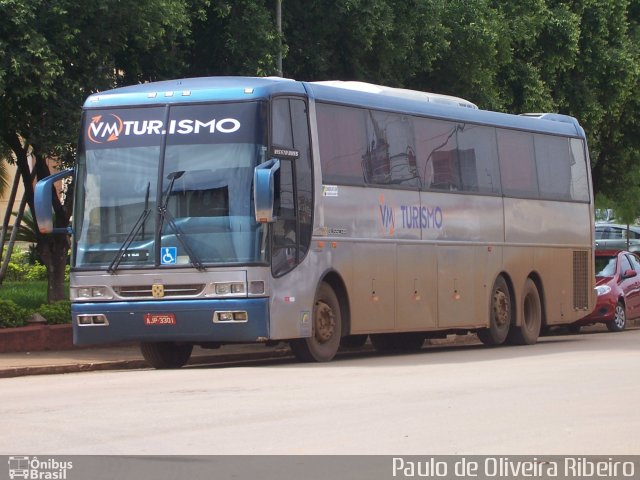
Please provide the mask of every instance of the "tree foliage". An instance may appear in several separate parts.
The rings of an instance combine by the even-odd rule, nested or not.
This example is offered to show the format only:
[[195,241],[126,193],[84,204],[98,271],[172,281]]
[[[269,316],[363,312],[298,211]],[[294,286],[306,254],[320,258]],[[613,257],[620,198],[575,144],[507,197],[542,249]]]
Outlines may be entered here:
[[[80,108],[86,96],[92,92],[126,83],[143,81],[178,74],[183,65],[181,46],[190,43],[190,21],[199,9],[190,9],[184,2],[177,0],[63,0],[51,2],[40,0],[0,0],[0,150],[11,153],[22,179],[29,206],[33,213],[33,191],[28,158],[33,159],[36,179],[50,175],[48,160],[67,165],[73,161]],[[43,236],[37,233],[38,250],[49,271],[49,299],[53,301],[64,297],[62,280],[69,241],[65,235]],[[66,224],[71,213],[68,205],[63,206],[58,198],[56,204],[56,221],[59,226]]]
[[637,190],[640,167],[640,53],[640,3],[627,0],[527,0],[520,2],[501,0],[454,0],[394,2],[387,0],[360,2],[353,0],[320,0],[309,6],[302,2],[285,3],[285,37],[289,50],[284,65],[285,75],[305,79],[341,78],[376,82],[465,97],[484,108],[514,113],[529,112],[559,112],[577,117],[586,130],[591,152],[594,192],[621,201],[625,197],[640,214],[640,203],[628,192]]

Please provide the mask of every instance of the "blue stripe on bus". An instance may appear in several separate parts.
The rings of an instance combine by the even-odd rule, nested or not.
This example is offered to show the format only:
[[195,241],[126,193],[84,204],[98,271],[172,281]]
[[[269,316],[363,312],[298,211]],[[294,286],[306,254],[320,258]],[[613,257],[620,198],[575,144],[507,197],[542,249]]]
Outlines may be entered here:
[[[78,345],[100,344],[131,341],[154,342],[162,341],[207,342],[254,342],[259,339],[266,339],[269,335],[269,305],[267,297],[244,299],[179,300],[163,301],[74,303],[71,308],[73,323],[74,343]],[[214,311],[247,311],[248,321],[244,323],[213,323]],[[145,325],[145,314],[174,314],[176,325]],[[78,325],[77,315],[99,315],[106,315],[108,325]]]

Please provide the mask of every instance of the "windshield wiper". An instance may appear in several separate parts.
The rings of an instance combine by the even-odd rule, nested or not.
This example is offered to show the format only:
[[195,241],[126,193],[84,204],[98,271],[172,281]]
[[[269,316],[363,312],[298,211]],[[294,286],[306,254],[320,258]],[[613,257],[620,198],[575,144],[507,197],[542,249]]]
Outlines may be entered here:
[[145,198],[145,207],[119,249],[111,263],[107,269],[107,272],[112,274],[115,273],[126,252],[135,238],[139,231],[143,228],[147,218],[152,210],[149,207],[150,181],[148,183]]
[[200,271],[204,271],[205,269],[204,265],[195,252],[191,249],[183,233],[175,222],[174,218],[170,213],[167,208],[171,192],[176,179],[180,178],[186,171],[177,171],[169,174],[166,178],[170,180],[170,183],[166,193],[166,197],[157,208],[161,218],[159,223],[158,230],[161,232],[164,220],[168,224],[173,231],[176,237],[187,253],[193,267]]

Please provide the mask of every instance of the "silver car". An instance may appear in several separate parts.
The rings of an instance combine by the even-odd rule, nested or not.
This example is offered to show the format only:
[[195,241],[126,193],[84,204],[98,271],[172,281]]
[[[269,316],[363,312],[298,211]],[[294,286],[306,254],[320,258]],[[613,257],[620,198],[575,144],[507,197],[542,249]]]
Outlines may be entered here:
[[597,250],[628,250],[632,252],[640,252],[640,227],[631,225],[607,223],[596,223],[595,230],[595,245]]

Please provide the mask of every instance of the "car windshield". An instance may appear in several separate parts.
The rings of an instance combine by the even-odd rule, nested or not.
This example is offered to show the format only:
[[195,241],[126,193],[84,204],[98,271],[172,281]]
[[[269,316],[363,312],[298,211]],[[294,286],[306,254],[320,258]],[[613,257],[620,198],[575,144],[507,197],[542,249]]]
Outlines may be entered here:
[[253,168],[265,160],[264,105],[258,102],[237,104],[219,104],[127,109],[93,112],[85,116],[84,135],[78,160],[78,181],[76,194],[74,262],[75,267],[106,266],[114,270],[122,266],[156,266],[248,263],[265,262],[264,227],[255,222],[252,203]]
[[611,277],[615,275],[616,271],[616,264],[617,256],[595,256],[595,265],[596,277]]

